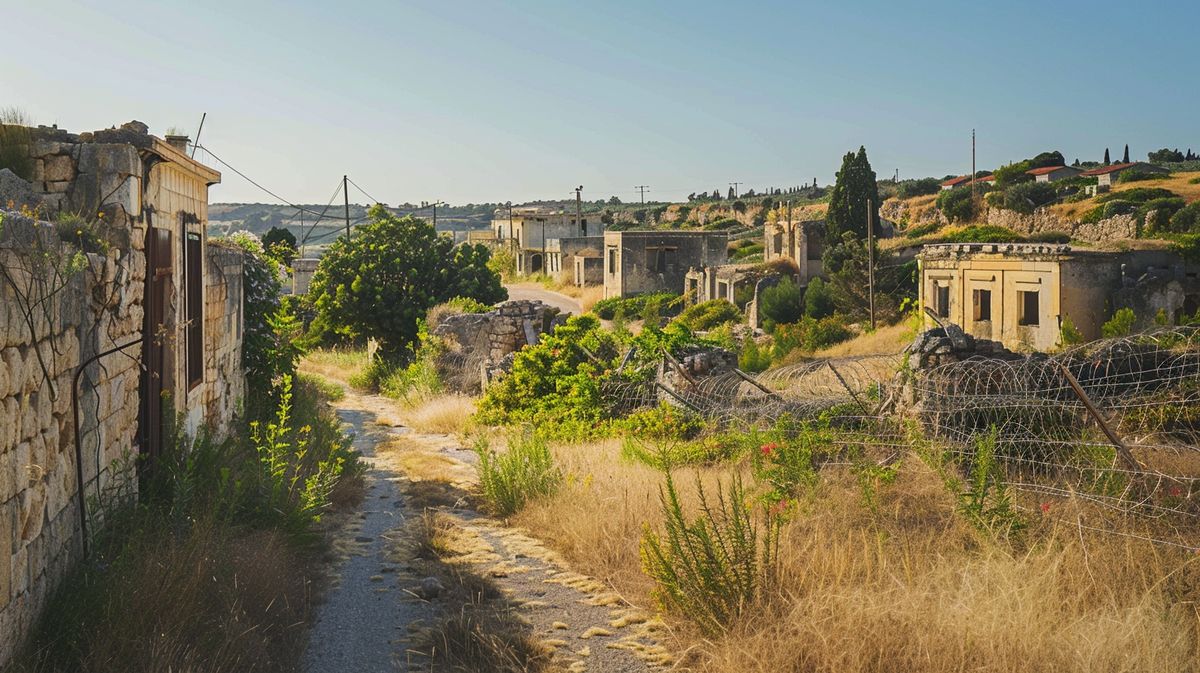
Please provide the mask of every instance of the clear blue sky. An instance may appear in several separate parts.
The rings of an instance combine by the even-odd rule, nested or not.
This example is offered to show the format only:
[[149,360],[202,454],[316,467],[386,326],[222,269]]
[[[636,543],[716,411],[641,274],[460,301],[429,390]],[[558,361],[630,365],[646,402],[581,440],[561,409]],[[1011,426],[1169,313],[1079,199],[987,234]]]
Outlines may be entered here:
[[[580,183],[587,198],[636,199],[633,185],[650,184],[652,198],[673,199],[742,181],[745,188],[831,181],[844,152],[864,144],[878,174],[912,177],[968,171],[970,129],[976,128],[981,169],[1057,148],[1068,158],[1100,159],[1106,145],[1118,156],[1126,142],[1137,157],[1163,145],[1200,148],[1200,59],[1195,52],[1200,11],[1195,0],[1154,2],[832,2],[808,3],[485,1],[158,1],[3,0],[5,62],[0,68],[0,106],[18,106],[35,120],[81,131],[142,119],[158,134],[175,125],[193,133],[203,111],[209,113],[201,143],[292,201],[325,202],[344,173],[386,203],[440,199],[455,203],[571,197]],[[270,201],[227,170],[213,201]]]

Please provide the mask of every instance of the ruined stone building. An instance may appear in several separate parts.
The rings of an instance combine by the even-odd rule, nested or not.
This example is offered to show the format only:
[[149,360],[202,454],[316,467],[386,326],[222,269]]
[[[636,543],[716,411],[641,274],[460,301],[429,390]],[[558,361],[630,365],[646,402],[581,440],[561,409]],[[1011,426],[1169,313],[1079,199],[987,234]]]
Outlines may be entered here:
[[[1102,325],[1120,308],[1131,308],[1142,323],[1148,325],[1161,310],[1173,322],[1200,309],[1200,267],[1162,249],[1113,252],[1075,249],[1067,245],[1010,243],[998,244],[967,243],[926,245],[918,256],[921,304],[934,312],[942,322],[957,324],[974,337],[996,341],[1013,350],[1049,350],[1059,345],[1062,324],[1067,317],[1086,339],[1100,338]],[[927,326],[933,326],[933,318],[926,317]]]
[[822,220],[789,221],[782,218],[776,221],[767,223],[764,228],[764,262],[784,258],[793,260],[799,270],[798,283],[804,287],[813,278],[820,276],[823,272],[822,258],[825,246],[824,239],[825,226]]
[[604,297],[626,297],[641,294],[664,291],[683,294],[689,270],[721,265],[726,262],[728,235],[724,232],[694,231],[609,231],[604,236],[604,253],[603,270]]
[[[86,499],[119,490],[128,495],[138,490],[133,458],[157,456],[164,448],[164,422],[178,414],[192,432],[203,424],[219,435],[228,430],[245,387],[241,361],[243,252],[236,248],[208,244],[206,229],[209,186],[220,181],[220,174],[186,155],[186,138],[161,139],[148,134],[146,126],[135,121],[118,128],[79,134],[43,127],[28,129],[29,181],[0,170],[0,270],[0,481],[0,663],[29,629],[54,586],[80,556]],[[71,263],[78,248],[87,254],[82,266]],[[28,308],[41,297],[51,297],[32,311]]]
[[[516,271],[521,274],[559,274],[574,269],[574,256],[568,250],[598,250],[602,244],[605,228],[598,214],[584,214],[577,217],[575,213],[543,207],[499,208],[493,216],[492,228],[497,246],[509,248],[516,256]],[[567,240],[575,241],[564,245]]]

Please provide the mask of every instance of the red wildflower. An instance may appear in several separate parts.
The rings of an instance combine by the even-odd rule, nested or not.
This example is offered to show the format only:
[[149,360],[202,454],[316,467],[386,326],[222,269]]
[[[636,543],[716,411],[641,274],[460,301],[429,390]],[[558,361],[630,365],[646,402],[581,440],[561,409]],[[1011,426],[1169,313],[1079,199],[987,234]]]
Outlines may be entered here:
[[1050,510],[1051,505],[1047,501],[1040,504],[1040,508],[1043,514],[1047,514]]
[[1173,486],[1168,490],[1168,494],[1172,497],[1182,497],[1182,490],[1177,486]]
[[778,443],[771,443],[763,444],[760,448],[764,456],[769,456],[774,450],[778,448]]

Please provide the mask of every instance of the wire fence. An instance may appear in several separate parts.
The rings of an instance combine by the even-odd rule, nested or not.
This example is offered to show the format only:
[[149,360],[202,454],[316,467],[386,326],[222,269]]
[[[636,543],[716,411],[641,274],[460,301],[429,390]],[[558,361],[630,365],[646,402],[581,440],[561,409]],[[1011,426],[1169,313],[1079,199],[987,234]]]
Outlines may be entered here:
[[1200,544],[1194,537],[1200,513],[1200,327],[1180,327],[1157,332],[1097,341],[1055,354],[1010,359],[977,356],[913,372],[903,354],[820,360],[778,368],[757,376],[735,371],[704,377],[689,377],[663,362],[658,376],[646,381],[607,384],[602,391],[612,413],[623,413],[667,402],[690,409],[725,427],[770,424],[781,417],[830,423],[847,430],[838,436],[879,456],[902,455],[913,447],[914,435],[969,470],[981,440],[994,441],[994,454],[1006,486],[1031,496],[1024,503],[1046,509],[1060,498],[1087,501],[1095,520],[1079,526],[1119,532],[1127,529],[1128,516],[1148,523],[1158,541],[1194,548]]

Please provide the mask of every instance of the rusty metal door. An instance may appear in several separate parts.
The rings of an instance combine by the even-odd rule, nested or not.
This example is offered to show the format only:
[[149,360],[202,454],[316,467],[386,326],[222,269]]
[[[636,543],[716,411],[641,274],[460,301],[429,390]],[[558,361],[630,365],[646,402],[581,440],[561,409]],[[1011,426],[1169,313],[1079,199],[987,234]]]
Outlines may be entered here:
[[172,268],[172,231],[148,226],[145,250],[147,257],[147,274],[145,282],[145,313],[143,333],[143,362],[145,366],[141,384],[141,413],[139,419],[142,455],[149,463],[161,453],[163,445],[163,408],[164,378],[168,370],[167,354],[169,350],[167,327],[167,310],[171,304],[170,299]]

